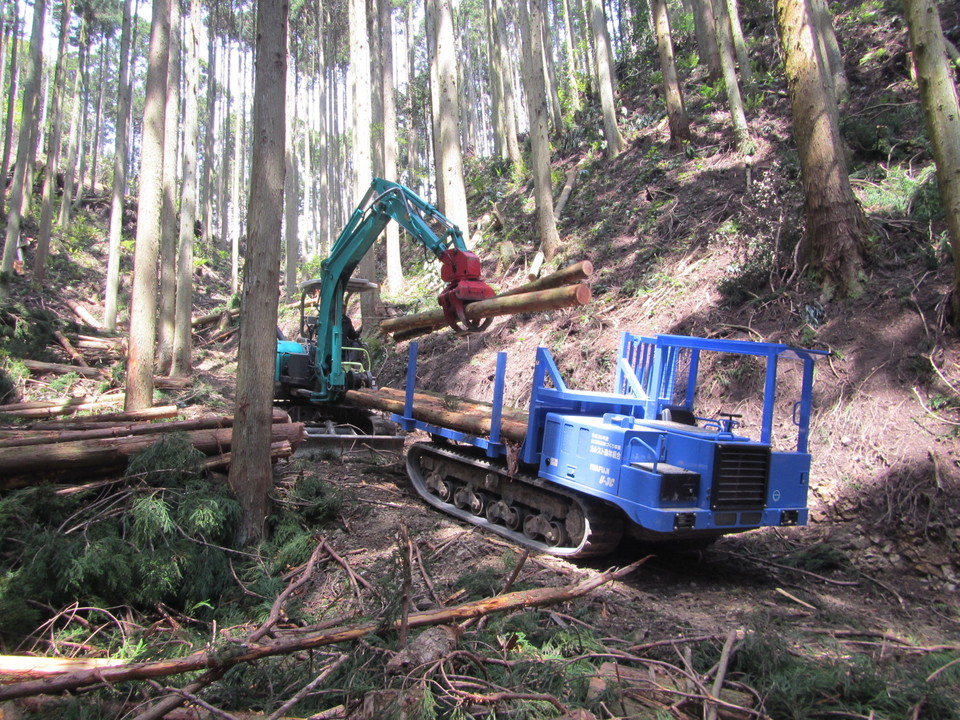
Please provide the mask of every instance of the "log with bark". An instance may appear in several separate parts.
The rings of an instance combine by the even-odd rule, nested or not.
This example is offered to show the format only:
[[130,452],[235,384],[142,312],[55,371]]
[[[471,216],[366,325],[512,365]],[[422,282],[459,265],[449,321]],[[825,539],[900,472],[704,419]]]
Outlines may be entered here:
[[67,420],[62,419],[54,420],[41,420],[16,428],[17,431],[30,430],[50,431],[88,428],[92,425],[103,424],[115,424],[132,423],[150,420],[168,419],[177,417],[181,412],[180,408],[175,405],[162,405],[135,411],[100,413],[92,415],[74,417]]
[[49,417],[72,414],[79,412],[94,411],[114,407],[124,402],[124,393],[115,393],[94,398],[71,398],[67,400],[46,402],[40,401],[11,404],[0,406],[0,415],[28,418],[33,417]]
[[103,329],[102,323],[97,319],[84,307],[75,301],[67,298],[66,304],[82,321],[95,330],[99,330]]
[[[591,300],[591,291],[585,283],[555,288],[505,296],[500,296],[468,304],[465,308],[465,316],[472,321],[478,321],[486,318],[552,310],[585,305]],[[385,320],[380,326],[383,333],[392,334],[397,341],[432,332],[447,325],[443,311],[439,309]]]
[[[88,468],[118,467],[124,465],[131,456],[147,449],[157,442],[159,435],[163,433],[163,424],[157,424],[157,432],[146,435],[68,441],[45,445],[42,452],[38,452],[35,446],[0,447],[0,476],[18,475],[22,478],[25,474],[63,470],[81,470]],[[232,427],[193,430],[186,433],[189,442],[206,455],[220,454],[229,450],[232,442]],[[271,442],[288,441],[294,449],[305,436],[303,423],[273,423]]]
[[[82,670],[49,677],[0,686],[0,701],[45,694],[58,694],[96,685],[149,679],[205,670],[222,669],[272,656],[285,655],[336,644],[354,642],[370,634],[384,629],[383,622],[378,620],[313,632],[276,632],[274,638],[254,643],[237,643],[231,647],[200,650],[185,657]],[[626,577],[645,562],[645,557],[624,568],[599,573],[573,586],[540,588],[517,591],[448,608],[441,608],[412,614],[406,619],[409,628],[429,627],[474,619],[495,613],[556,604],[580,598],[606,583]],[[389,625],[396,629],[400,621],[396,620]]]
[[[412,414],[414,418],[432,424],[479,436],[488,436],[492,428],[492,417],[488,414],[479,414],[476,407],[463,409],[446,407],[434,397],[415,394]],[[345,398],[349,404],[403,415],[405,408],[403,399],[396,395],[378,390],[363,389],[347,391]],[[502,438],[515,442],[522,442],[526,436],[527,424],[515,417],[504,414],[501,418],[500,429]]]
[[571,285],[587,280],[593,272],[593,264],[589,261],[581,261],[561,269],[555,272],[501,293],[497,297],[503,297]]
[[[49,444],[62,442],[165,433],[181,431],[185,432],[200,430],[232,427],[234,423],[234,416],[208,415],[202,417],[158,424],[150,422],[108,424],[100,423],[101,427],[89,429],[37,430],[23,431],[14,436],[0,437],[0,448]],[[273,409],[273,423],[291,423],[290,416],[282,410]]]

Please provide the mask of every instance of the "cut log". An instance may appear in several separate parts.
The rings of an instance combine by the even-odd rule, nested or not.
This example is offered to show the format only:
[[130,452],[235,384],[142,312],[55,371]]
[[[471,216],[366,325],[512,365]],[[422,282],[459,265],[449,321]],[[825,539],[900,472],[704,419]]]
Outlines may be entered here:
[[[483,413],[488,415],[492,413],[492,403],[454,396],[424,390],[420,390],[414,393],[414,404],[429,404],[438,405],[450,410],[455,410],[464,412]],[[528,422],[528,413],[521,409],[505,406],[501,410],[501,416],[509,418],[526,426]],[[406,392],[403,390],[386,387],[380,387],[378,391],[391,398],[405,402]]]
[[57,340],[64,349],[77,364],[83,367],[90,367],[83,355],[76,349],[68,338],[58,331],[54,331],[54,335]]
[[191,324],[194,329],[219,322],[224,314],[225,313],[230,317],[235,317],[240,315],[240,308],[236,308],[232,310],[225,310],[221,309],[214,312],[199,317],[192,320]]
[[[293,455],[294,450],[293,446],[286,440],[270,444],[270,456],[272,460],[289,457]],[[208,470],[221,469],[229,466],[232,461],[232,453],[228,452],[206,458],[203,464]]]
[[136,411],[107,413],[76,417],[68,420],[51,420],[35,422],[23,427],[35,430],[59,430],[78,429],[98,424],[128,423],[141,421],[174,418],[180,414],[180,409],[174,405],[163,405]]
[[538,251],[530,265],[527,276],[529,281],[535,280],[539,275],[543,264],[545,260],[545,256],[542,251]]
[[108,372],[101,369],[58,363],[52,363],[27,359],[19,361],[26,367],[33,372],[63,375],[74,373],[89,379],[97,379],[109,376]]
[[[45,446],[41,454],[33,446],[0,448],[0,475],[12,475],[43,471],[83,469],[93,467],[123,466],[132,455],[145,450],[158,441],[156,434],[148,435],[98,439],[56,443]],[[206,455],[220,454],[230,449],[232,438],[232,428],[192,430],[186,434],[191,444]],[[304,427],[302,423],[278,423],[272,425],[272,442],[288,441],[294,449],[305,436]]]
[[59,402],[33,402],[0,406],[0,414],[18,417],[50,417],[103,409],[124,403],[124,393],[117,394],[105,395],[95,399],[89,398],[73,398]]
[[[95,685],[162,677],[207,669],[226,668],[272,656],[285,655],[340,643],[353,642],[384,628],[382,620],[308,633],[298,632],[284,633],[277,631],[276,637],[265,643],[236,644],[228,653],[219,648],[200,650],[184,657],[75,672],[36,680],[30,680],[0,687],[0,701],[42,694],[57,694]],[[624,568],[598,573],[574,586],[539,588],[518,591],[449,608],[442,608],[409,615],[408,624],[410,628],[426,627],[463,621],[495,613],[556,604],[580,598],[606,583],[625,577],[645,562],[646,557]],[[400,626],[398,620],[392,623],[393,628]]]
[[565,183],[560,195],[555,205],[554,212],[555,218],[559,219],[575,185],[576,180],[579,170],[579,165],[576,165],[568,171]]
[[74,300],[66,299],[66,304],[84,323],[97,330],[103,329],[102,323],[98,320],[85,308]]
[[[469,320],[478,321],[486,318],[558,309],[585,305],[591,298],[591,291],[585,283],[532,292],[497,297],[468,304],[465,308],[465,315]],[[380,326],[383,333],[394,334],[394,340],[399,333],[414,332],[420,333],[431,332],[447,325],[442,309],[393,318],[383,321]]]
[[[17,436],[0,438],[0,447],[21,447],[63,442],[166,433],[232,427],[234,423],[234,416],[223,416],[209,415],[203,417],[164,423],[125,423],[90,429],[52,431],[32,431],[28,433],[21,433]],[[289,415],[282,410],[273,409],[273,423],[291,423]]]
[[575,284],[587,279],[593,272],[593,264],[589,261],[581,261],[538,279],[501,293],[496,297],[503,297],[543,290]]
[[[492,428],[492,420],[490,415],[481,415],[474,412],[464,412],[446,409],[436,403],[434,399],[423,400],[419,403],[414,397],[413,417],[421,421],[479,436],[488,436]],[[362,407],[404,415],[404,400],[374,390],[362,389],[347,391],[345,398],[348,403]],[[522,442],[526,435],[527,425],[509,417],[502,417],[500,426],[502,438],[516,442]]]
[[88,669],[93,669],[123,665],[125,661],[120,659],[92,658],[78,658],[23,656],[15,656],[5,655],[0,657],[0,683],[8,682],[12,679],[20,681],[28,679],[46,677]]

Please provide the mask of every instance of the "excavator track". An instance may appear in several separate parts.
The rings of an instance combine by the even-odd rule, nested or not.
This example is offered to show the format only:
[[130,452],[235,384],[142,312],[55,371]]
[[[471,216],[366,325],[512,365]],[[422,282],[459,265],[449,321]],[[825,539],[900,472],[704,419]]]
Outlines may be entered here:
[[623,534],[624,525],[619,508],[565,490],[534,476],[509,472],[505,464],[491,459],[469,447],[435,443],[415,443],[407,452],[407,471],[415,490],[428,503],[444,512],[502,536],[519,545],[544,553],[573,558],[605,555],[616,549]]

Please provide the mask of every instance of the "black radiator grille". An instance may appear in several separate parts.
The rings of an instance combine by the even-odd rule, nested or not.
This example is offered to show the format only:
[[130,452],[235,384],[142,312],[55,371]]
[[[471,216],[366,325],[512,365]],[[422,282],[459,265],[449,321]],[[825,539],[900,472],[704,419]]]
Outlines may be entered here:
[[724,509],[733,510],[757,508],[765,506],[770,462],[770,451],[768,447],[749,446],[734,444],[721,444],[716,447],[713,483],[711,497],[711,506],[713,510]]

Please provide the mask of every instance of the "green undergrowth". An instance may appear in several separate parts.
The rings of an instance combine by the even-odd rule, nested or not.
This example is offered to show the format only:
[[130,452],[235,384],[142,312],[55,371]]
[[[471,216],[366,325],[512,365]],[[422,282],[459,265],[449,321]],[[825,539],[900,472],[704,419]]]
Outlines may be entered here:
[[[212,623],[243,623],[265,618],[274,599],[284,586],[283,573],[307,560],[316,545],[314,532],[339,509],[340,496],[315,477],[301,478],[276,492],[270,539],[255,549],[233,547],[240,511],[239,504],[224,479],[209,478],[201,464],[202,456],[183,435],[171,434],[130,461],[124,478],[77,487],[43,485],[6,492],[0,499],[0,641],[6,650],[36,645],[38,638],[58,651],[60,643],[86,642],[82,637],[95,635],[94,647],[107,652],[164,654],[189,651],[194,640],[202,645]],[[150,617],[158,611],[180,617],[200,634],[194,639],[189,632],[172,644],[146,640]],[[123,623],[110,620],[122,616],[141,618]]]

